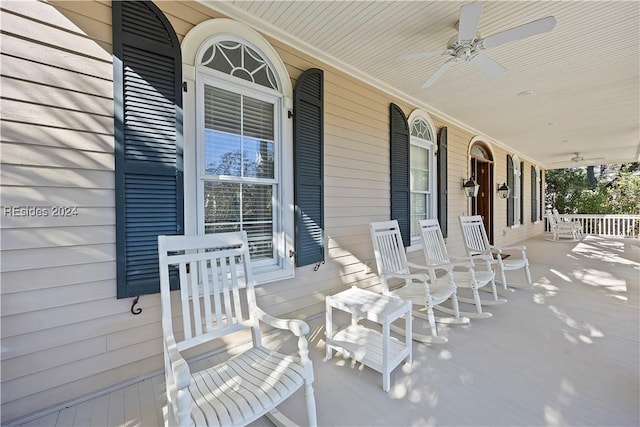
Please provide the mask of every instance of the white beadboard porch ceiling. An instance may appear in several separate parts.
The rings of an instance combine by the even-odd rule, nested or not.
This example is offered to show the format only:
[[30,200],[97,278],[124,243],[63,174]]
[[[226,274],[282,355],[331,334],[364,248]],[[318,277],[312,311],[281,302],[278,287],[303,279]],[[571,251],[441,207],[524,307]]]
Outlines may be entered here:
[[[470,2],[446,1],[264,1],[202,2],[271,36],[278,38],[400,97],[410,100],[434,114],[453,119],[492,142],[510,147],[523,157],[549,168],[577,166],[570,160],[576,152],[586,158],[603,158],[590,162],[582,162],[577,165],[609,163],[640,160],[640,1],[481,1],[483,9],[479,25],[480,35],[487,36],[550,15],[556,16],[557,24],[553,31],[482,51],[506,68],[505,75],[496,79],[486,76],[469,63],[458,62],[429,89],[421,89],[422,83],[448,58],[443,56],[397,63],[393,58],[403,54],[444,49],[449,39],[454,36],[461,6]],[[531,96],[517,96],[522,91],[534,91]]]

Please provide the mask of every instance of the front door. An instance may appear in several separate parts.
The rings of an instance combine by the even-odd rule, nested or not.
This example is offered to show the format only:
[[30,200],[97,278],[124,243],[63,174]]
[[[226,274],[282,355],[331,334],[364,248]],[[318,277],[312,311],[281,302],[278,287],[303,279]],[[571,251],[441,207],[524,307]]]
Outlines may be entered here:
[[485,159],[475,158],[471,158],[471,169],[476,181],[480,186],[477,197],[472,199],[472,215],[482,215],[485,228],[490,243],[493,244],[493,190],[493,163]]

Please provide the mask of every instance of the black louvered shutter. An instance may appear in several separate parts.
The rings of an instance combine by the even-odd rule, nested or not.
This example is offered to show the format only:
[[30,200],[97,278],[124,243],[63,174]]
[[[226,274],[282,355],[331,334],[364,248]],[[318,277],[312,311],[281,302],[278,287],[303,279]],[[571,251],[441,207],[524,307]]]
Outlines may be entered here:
[[537,179],[535,166],[531,166],[530,170],[531,174],[531,222],[534,223],[538,220],[537,211],[538,213],[538,203],[536,187]]
[[507,185],[510,190],[509,196],[507,200],[507,226],[510,226],[514,225],[514,206],[515,201],[514,196],[514,167],[513,160],[511,156],[507,155]]
[[145,294],[159,292],[159,277],[157,243],[157,235],[183,234],[183,197],[181,57],[180,47],[175,33],[165,16],[152,2],[114,1],[112,5],[113,13],[113,40],[115,135],[116,238],[117,258],[117,298],[126,298],[135,293]]
[[294,93],[294,153],[295,187],[294,193],[295,203],[295,234],[296,266],[302,266],[320,262],[324,260],[324,197],[323,140],[324,136],[323,115],[323,71],[312,67],[301,74],[297,81]]
[[410,147],[409,130],[406,116],[398,106],[392,103],[390,106],[390,186],[391,196],[390,200],[391,210],[391,218],[398,221],[399,226],[404,245],[409,246],[411,240],[410,235],[410,197],[409,170],[410,164],[409,159]]
[[448,174],[447,163],[447,127],[443,127],[440,131],[438,139],[437,164],[437,172],[438,178],[437,182],[438,188],[437,192],[438,198],[438,219],[443,236],[446,238],[448,233],[448,185],[447,178]]
[[524,174],[525,176],[524,162],[520,162],[520,178],[519,176],[520,184],[520,192],[519,196],[520,210],[520,223],[524,225],[524,185],[525,181]]

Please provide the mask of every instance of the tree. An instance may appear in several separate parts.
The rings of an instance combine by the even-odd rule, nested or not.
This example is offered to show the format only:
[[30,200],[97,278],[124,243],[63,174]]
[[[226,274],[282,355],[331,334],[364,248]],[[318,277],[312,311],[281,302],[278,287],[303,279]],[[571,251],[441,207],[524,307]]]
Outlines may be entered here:
[[640,175],[635,168],[636,172],[620,172],[616,178],[606,186],[609,201],[610,211],[617,212],[623,214],[640,214]]
[[602,165],[598,168],[592,167],[548,170],[546,174],[546,198],[547,206],[552,206],[562,213],[607,214],[640,214],[640,162],[634,162],[617,165]]
[[555,207],[560,213],[574,213],[576,202],[580,197],[582,191],[588,189],[588,184],[585,168],[570,168],[568,169],[554,169],[546,171],[546,203],[548,207]]

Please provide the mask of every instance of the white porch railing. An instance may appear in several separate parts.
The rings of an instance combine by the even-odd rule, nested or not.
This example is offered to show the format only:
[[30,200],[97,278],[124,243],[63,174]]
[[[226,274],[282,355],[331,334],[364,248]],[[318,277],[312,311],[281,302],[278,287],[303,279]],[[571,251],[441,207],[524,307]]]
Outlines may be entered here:
[[[583,233],[603,236],[620,237],[633,237],[640,238],[640,215],[612,215],[590,214],[560,214],[562,219],[568,221],[579,221],[582,225]],[[550,228],[548,222],[546,222],[546,231],[550,233]]]

